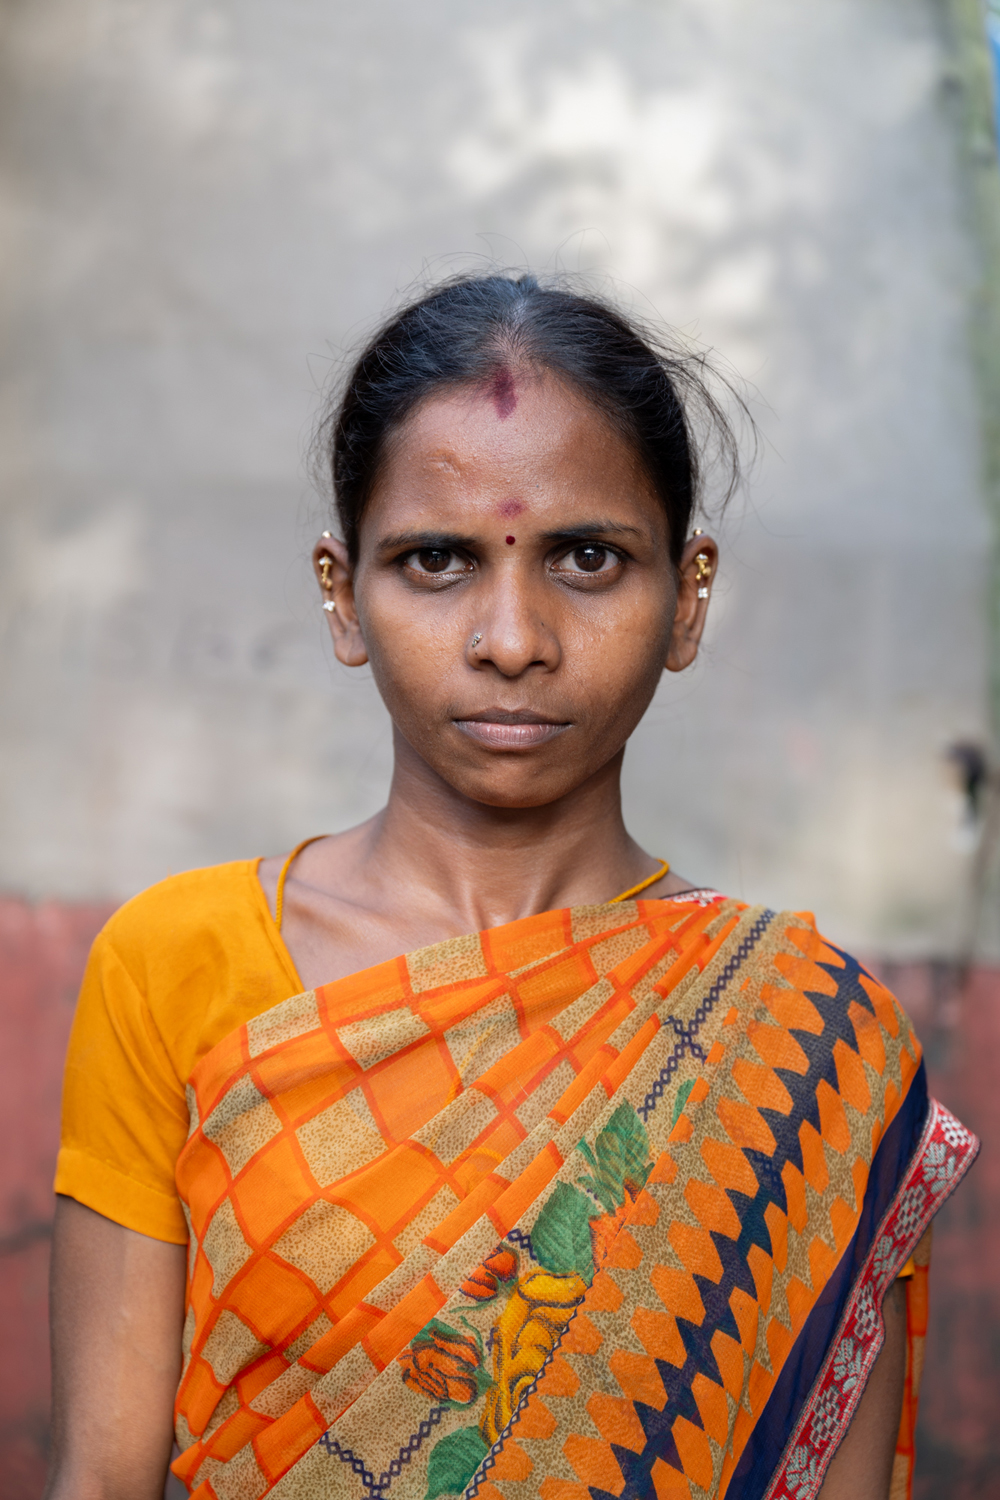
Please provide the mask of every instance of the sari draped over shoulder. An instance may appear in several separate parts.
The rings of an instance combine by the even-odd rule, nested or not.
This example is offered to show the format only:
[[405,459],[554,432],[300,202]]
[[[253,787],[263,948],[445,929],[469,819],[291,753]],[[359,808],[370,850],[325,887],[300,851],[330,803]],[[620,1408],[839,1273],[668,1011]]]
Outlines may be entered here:
[[927,1093],[919,1044],[894,998],[852,959],[820,938],[809,914],[776,913],[709,894],[553,911],[431,947],[290,999],[236,1029],[196,1065],[188,1089],[191,1129],[176,1175],[190,1230],[185,1362],[176,1405],[177,1473],[200,1500],[428,1500],[463,1495],[481,1500],[636,1500],[737,1495],[743,1500],[808,1500],[817,1493],[883,1341],[882,1296],[910,1259],[907,1387],[892,1495],[907,1494],[926,1307],[930,1219],[971,1163],[979,1143]]

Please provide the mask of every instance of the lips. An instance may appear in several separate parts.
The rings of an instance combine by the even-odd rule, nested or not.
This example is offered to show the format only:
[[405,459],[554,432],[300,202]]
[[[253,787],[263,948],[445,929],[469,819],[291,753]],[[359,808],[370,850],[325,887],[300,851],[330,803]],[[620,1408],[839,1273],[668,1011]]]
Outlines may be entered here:
[[569,727],[568,723],[552,721],[534,713],[488,710],[479,714],[453,721],[463,733],[482,744],[499,750],[526,750],[535,748],[556,737]]

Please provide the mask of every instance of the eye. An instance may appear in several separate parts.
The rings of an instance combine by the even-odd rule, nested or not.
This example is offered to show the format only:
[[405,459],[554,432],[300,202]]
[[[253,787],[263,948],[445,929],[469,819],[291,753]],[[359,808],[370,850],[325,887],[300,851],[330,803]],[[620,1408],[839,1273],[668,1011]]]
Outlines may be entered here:
[[407,555],[403,560],[407,568],[420,575],[448,576],[468,571],[469,564],[454,552],[445,548],[424,548]]
[[619,566],[622,560],[619,554],[606,546],[595,542],[580,544],[562,557],[557,565],[557,569],[574,574],[587,574],[591,575],[609,572]]

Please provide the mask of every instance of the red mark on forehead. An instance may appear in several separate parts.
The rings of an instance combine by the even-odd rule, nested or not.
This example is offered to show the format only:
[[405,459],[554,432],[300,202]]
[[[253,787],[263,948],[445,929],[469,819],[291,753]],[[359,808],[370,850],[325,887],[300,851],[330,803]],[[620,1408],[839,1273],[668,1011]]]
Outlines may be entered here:
[[506,538],[506,544],[510,545],[514,544],[516,539],[513,535],[508,535]]
[[512,518],[520,514],[525,508],[523,503],[515,498],[510,498],[500,503],[497,507],[497,513],[501,516],[507,518]]
[[513,377],[509,370],[503,367],[495,375],[491,384],[491,395],[498,417],[502,420],[507,419],[516,410],[517,400],[515,384]]

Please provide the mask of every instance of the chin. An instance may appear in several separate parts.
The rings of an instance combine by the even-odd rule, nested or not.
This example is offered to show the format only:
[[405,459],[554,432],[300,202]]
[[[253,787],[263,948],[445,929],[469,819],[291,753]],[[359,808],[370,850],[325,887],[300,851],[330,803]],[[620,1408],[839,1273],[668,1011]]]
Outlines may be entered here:
[[533,795],[528,793],[504,795],[498,792],[484,795],[472,795],[472,799],[484,806],[492,807],[503,810],[519,811],[546,806],[558,801],[564,793],[558,793],[551,795],[537,793]]
[[507,779],[470,778],[452,783],[460,794],[483,805],[503,809],[518,810],[542,807],[556,802],[571,793],[580,783],[575,779],[567,779],[564,775],[557,778],[520,777]]

